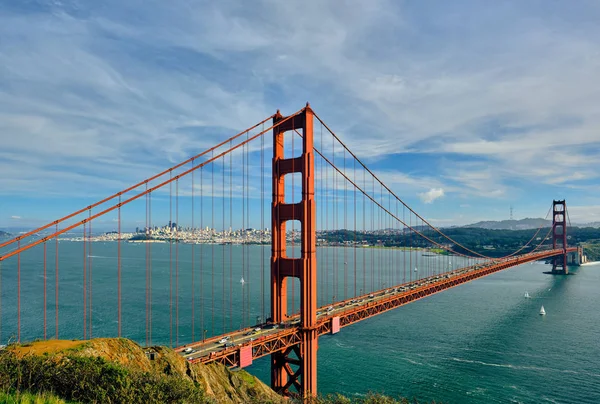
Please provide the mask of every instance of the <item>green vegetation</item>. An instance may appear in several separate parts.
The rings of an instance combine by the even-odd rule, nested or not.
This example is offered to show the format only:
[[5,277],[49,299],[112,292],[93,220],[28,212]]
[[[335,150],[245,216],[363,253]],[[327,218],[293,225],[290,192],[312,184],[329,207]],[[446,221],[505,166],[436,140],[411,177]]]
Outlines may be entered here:
[[46,395],[51,398],[55,397],[68,402],[125,403],[284,403],[281,397],[259,380],[243,370],[232,371],[222,365],[214,363],[208,365],[192,364],[170,348],[157,346],[144,348],[125,338],[101,339],[84,341],[72,340],[50,340],[11,345],[0,351],[0,391],[14,402],[19,397]]
[[[462,228],[447,228],[443,230],[446,235],[465,247],[463,248],[455,245],[434,231],[420,228],[421,233],[437,243],[448,247],[459,253],[467,253],[466,248],[487,256],[498,257],[508,255],[519,249],[533,237],[537,230],[492,230],[480,228]],[[348,242],[371,246],[431,248],[435,245],[416,234],[387,233],[381,232],[369,233],[355,232],[348,230],[326,232],[319,234],[319,238],[334,244]],[[595,246],[600,244],[600,228],[585,228],[571,227],[566,230],[569,237],[568,243],[573,246],[584,243],[588,246],[586,252],[589,260],[600,260],[600,253]],[[543,228],[537,234],[533,244],[522,250],[523,254],[529,251],[542,241],[546,236],[550,235],[550,228]]]
[[587,242],[583,242],[582,244],[584,251],[584,255],[587,256],[587,260],[590,261],[600,261],[600,240],[591,240]]
[[59,398],[52,394],[47,393],[39,394],[34,394],[27,392],[19,393],[19,392],[11,394],[3,392],[0,392],[0,403],[11,404],[63,404],[67,402]]
[[177,376],[132,370],[110,362],[100,357],[82,357],[69,354],[60,356],[54,355],[27,355],[21,358],[9,350],[0,353],[0,391],[9,392],[50,393],[70,401],[108,403],[126,403],[209,402],[204,397],[204,393],[200,386],[191,381]]
[[246,372],[239,372],[238,375],[243,381],[245,383],[249,386],[253,387],[255,384],[255,377]]
[[440,248],[433,248],[429,249],[430,252],[442,255],[447,255],[449,254],[448,251]]
[[139,233],[134,235],[128,240],[131,241],[138,241],[153,240],[155,239],[151,236],[144,233]]

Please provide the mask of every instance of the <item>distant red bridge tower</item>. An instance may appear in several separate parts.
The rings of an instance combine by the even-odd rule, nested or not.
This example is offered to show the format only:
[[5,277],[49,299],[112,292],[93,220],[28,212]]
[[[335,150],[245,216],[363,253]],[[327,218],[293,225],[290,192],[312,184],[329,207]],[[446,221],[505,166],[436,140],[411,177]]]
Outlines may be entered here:
[[[272,224],[271,289],[271,300],[272,320],[277,323],[285,321],[288,316],[287,307],[287,277],[300,279],[301,300],[300,305],[300,316],[301,342],[282,351],[271,354],[271,381],[273,389],[283,395],[290,395],[292,386],[304,396],[315,395],[317,391],[317,352],[318,340],[316,312],[317,308],[316,213],[314,194],[313,114],[308,102],[303,112],[275,127],[274,134]],[[301,224],[301,258],[288,258],[286,252],[286,222],[290,220],[298,220]],[[302,200],[296,203],[285,203],[285,176],[294,173],[302,173]],[[302,130],[302,155],[284,159],[284,132]],[[278,112],[273,119],[275,124],[285,118]],[[298,369],[293,370],[292,365]]]
[[553,221],[552,225],[553,243],[553,249],[562,248],[565,254],[553,257],[552,262],[553,263],[552,274],[568,274],[567,257],[567,237],[566,214],[566,204],[565,200],[553,200]]

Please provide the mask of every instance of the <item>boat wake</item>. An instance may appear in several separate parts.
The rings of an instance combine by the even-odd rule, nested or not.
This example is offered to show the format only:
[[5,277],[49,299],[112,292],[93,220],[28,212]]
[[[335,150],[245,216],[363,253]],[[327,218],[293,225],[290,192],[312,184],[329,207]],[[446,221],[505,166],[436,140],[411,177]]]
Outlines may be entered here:
[[521,365],[505,364],[491,363],[475,360],[471,360],[453,357],[449,358],[444,358],[456,362],[467,363],[480,365],[494,367],[506,368],[518,370],[530,370],[544,372],[549,372],[547,371],[562,373],[590,376],[600,378],[600,374],[582,371],[568,370],[564,370],[552,368],[535,366],[525,366]]

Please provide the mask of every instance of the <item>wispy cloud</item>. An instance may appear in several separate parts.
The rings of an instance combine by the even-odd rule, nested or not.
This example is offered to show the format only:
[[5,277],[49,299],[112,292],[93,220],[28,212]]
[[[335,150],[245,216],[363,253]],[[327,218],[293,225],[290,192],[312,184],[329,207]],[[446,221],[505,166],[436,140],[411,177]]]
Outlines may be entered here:
[[[600,56],[598,51],[600,9],[593,3],[533,5],[516,1],[482,5],[471,0],[429,8],[423,4],[379,0],[340,9],[336,3],[316,1],[243,3],[108,1],[101,5],[74,1],[0,4],[0,131],[3,135],[0,171],[12,173],[0,179],[0,191],[4,196],[53,197],[75,193],[92,197],[107,195],[204,149],[280,109],[285,113],[297,110],[308,100],[320,116],[400,195],[415,198],[409,202],[429,204],[438,197],[432,190],[444,190],[445,207],[487,200],[519,198],[536,199],[528,190],[537,186],[540,199],[571,190],[570,197],[593,197],[600,173],[600,97],[594,85],[600,72]],[[428,163],[415,168],[405,156],[426,156]]]

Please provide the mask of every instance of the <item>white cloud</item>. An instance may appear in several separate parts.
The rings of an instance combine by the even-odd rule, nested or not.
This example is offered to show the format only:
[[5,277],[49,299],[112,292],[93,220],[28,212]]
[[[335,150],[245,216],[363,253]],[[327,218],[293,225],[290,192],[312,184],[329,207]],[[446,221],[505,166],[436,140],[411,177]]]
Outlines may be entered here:
[[[342,10],[333,3],[317,1],[207,4],[203,2],[106,2],[101,6],[83,5],[74,13],[64,1],[48,5],[50,12],[0,13],[0,133],[5,134],[0,159],[0,171],[10,171],[12,176],[0,179],[0,193],[8,195],[69,195],[74,192],[94,196],[117,191],[213,144],[280,109],[284,114],[300,108],[306,100],[361,158],[367,158],[384,181],[401,196],[417,194],[427,204],[445,194],[489,199],[529,192],[528,184],[547,185],[545,194],[576,188],[591,195],[600,170],[597,135],[600,129],[600,103],[594,83],[600,73],[599,27],[577,23],[577,15],[593,15],[595,10],[571,5],[567,16],[550,6],[534,9],[517,4],[509,6],[453,7],[450,13],[441,6],[423,13],[423,5],[375,0]],[[413,171],[377,167],[378,157],[401,152],[464,157],[464,162],[453,161]],[[294,25],[281,16],[294,15]],[[498,21],[511,21],[510,27]]]
[[441,188],[433,188],[428,191],[423,193],[419,193],[418,195],[421,200],[425,203],[429,204],[436,200],[437,199],[444,196],[445,194],[443,189]]
[[12,218],[10,219],[17,220],[21,219],[21,216],[14,215],[10,217]]

